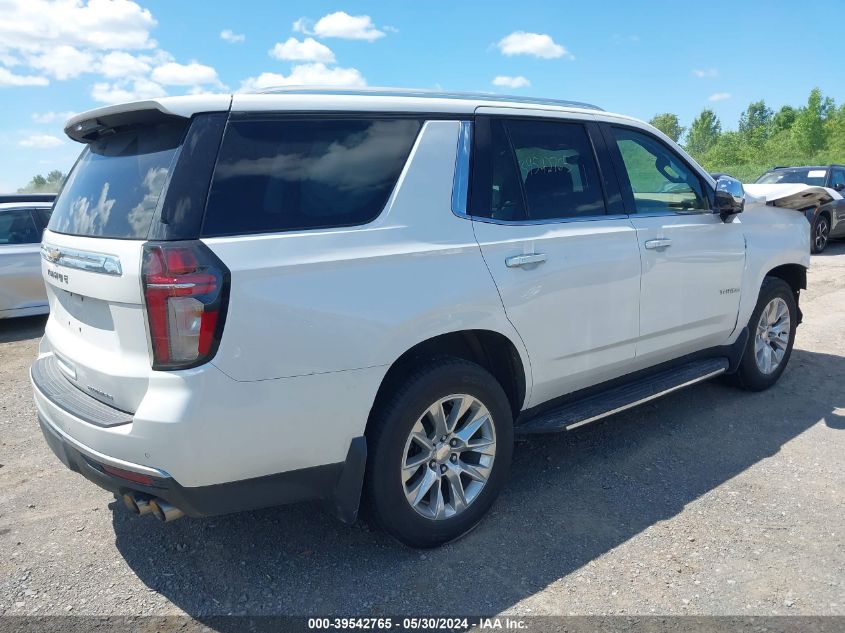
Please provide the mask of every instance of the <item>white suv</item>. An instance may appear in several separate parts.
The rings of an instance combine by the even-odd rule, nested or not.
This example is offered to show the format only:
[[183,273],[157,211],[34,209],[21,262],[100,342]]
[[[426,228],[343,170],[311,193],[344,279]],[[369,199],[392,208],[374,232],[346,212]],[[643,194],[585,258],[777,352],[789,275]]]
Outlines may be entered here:
[[644,123],[579,103],[397,91],[281,90],[266,93],[165,98],[97,109],[71,118],[65,132],[86,145],[56,203],[41,251],[51,313],[31,375],[39,420],[50,447],[67,466],[123,498],[131,510],[169,520],[185,514],[200,517],[314,498],[324,499],[343,521],[355,520],[361,498],[382,527],[411,546],[433,547],[469,531],[490,508],[508,475],[514,434],[567,430],[722,373],[752,391],[771,387],[786,367],[800,315],[797,302],[809,262],[809,225],[802,214],[782,206],[808,206],[807,196],[747,200],[736,180],[715,181],[667,137]]

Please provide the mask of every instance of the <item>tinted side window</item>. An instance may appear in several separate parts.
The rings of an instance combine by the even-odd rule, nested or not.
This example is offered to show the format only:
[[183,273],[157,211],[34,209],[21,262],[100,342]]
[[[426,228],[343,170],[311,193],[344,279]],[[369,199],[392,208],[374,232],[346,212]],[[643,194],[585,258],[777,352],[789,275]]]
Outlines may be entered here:
[[492,122],[491,137],[491,149],[493,154],[492,177],[492,218],[513,219],[546,220],[605,215],[604,196],[593,149],[584,127],[576,123],[561,123],[548,121],[510,120]]
[[39,243],[41,240],[41,235],[28,209],[12,209],[14,210],[0,211],[0,245],[19,244],[28,244]]
[[648,135],[625,128],[613,127],[612,131],[626,170],[633,196],[636,213],[661,212],[677,212],[707,210],[708,206],[699,178],[676,154],[656,139]]
[[366,224],[379,215],[396,183],[421,126],[419,119],[361,119],[290,118],[269,120],[231,120],[227,126],[212,183],[202,233],[207,236],[286,231]]
[[40,208],[36,210],[38,218],[43,227],[46,227],[49,223],[51,215],[51,209],[47,208]]
[[839,169],[833,169],[831,176],[831,187],[835,188],[839,185],[845,186],[845,170]]

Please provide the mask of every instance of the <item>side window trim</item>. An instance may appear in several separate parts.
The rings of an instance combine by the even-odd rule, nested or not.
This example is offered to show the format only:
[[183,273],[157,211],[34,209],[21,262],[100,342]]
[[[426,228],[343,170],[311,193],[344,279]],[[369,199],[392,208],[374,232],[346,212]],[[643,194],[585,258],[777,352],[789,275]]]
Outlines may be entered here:
[[[714,193],[712,189],[695,168],[680,154],[660,139],[643,128],[622,124],[604,122],[600,123],[605,142],[615,169],[627,215],[640,217],[659,216],[701,215],[713,213],[714,201]],[[685,212],[679,211],[659,211],[643,213],[637,213],[632,186],[614,135],[612,128],[629,130],[645,136],[662,146],[666,151],[670,153],[683,165],[689,169],[698,181],[709,209]]]
[[[628,217],[622,198],[622,188],[612,180],[613,170],[607,176],[603,168],[607,163],[607,152],[606,143],[599,124],[593,121],[552,117],[527,116],[523,117],[487,115],[477,115],[475,119],[472,135],[468,214],[474,221],[506,225],[535,225],[593,221],[611,219],[624,219]],[[543,219],[532,219],[529,214],[522,179],[519,178],[521,192],[526,218],[521,220],[502,220],[488,217],[492,203],[490,185],[492,179],[491,124],[493,119],[505,121],[512,120],[524,120],[581,125],[586,135],[599,176],[605,211],[604,213],[586,216]],[[507,127],[505,127],[509,148],[517,165],[515,151]],[[618,189],[613,188],[614,183]]]
[[532,220],[528,205],[528,201],[523,180],[519,172],[520,168],[519,161],[513,142],[509,128],[506,124],[508,119],[504,117],[498,117],[502,122],[502,130],[504,133],[508,147],[512,163],[517,169],[517,180],[519,187],[522,206],[523,219],[519,220],[514,220],[511,222],[527,222]]
[[467,206],[468,213],[475,220],[480,220],[485,208],[489,211],[491,204],[491,193],[489,185],[492,181],[491,125],[489,116],[477,116],[475,120],[472,141],[470,168],[469,198]]
[[457,144],[452,193],[452,212],[459,217],[468,217],[472,163],[473,124],[471,120],[461,120]]
[[606,216],[627,216],[626,210],[622,196],[622,188],[619,182],[603,132],[599,123],[595,122],[588,122],[585,127],[592,146],[594,155],[598,169],[605,202]]

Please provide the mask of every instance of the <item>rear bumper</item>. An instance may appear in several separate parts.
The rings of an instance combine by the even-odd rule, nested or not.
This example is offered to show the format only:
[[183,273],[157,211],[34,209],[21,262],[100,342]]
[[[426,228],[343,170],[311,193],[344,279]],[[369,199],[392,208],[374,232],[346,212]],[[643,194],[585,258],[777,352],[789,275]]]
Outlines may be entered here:
[[122,463],[123,470],[148,476],[150,483],[144,484],[128,480],[106,472],[114,460],[83,447],[68,438],[40,415],[38,419],[44,438],[54,453],[65,466],[102,488],[119,496],[131,492],[138,492],[165,500],[189,516],[198,517],[212,516],[315,499],[325,500],[333,512],[343,521],[352,522],[356,519],[366,458],[366,443],[363,437],[352,440],[346,462],[311,467],[242,481],[198,487],[184,487],[166,473],[137,465]]
[[[313,388],[335,386],[322,382],[304,390],[302,381],[265,381],[258,385],[233,381],[212,367],[180,374],[162,372],[151,384],[139,410],[117,423],[109,425],[100,410],[104,406],[54,372],[42,371],[52,354],[43,354],[30,372],[39,422],[48,444],[65,465],[103,488],[117,494],[139,492],[163,499],[190,516],[210,516],[313,499],[324,499],[344,522],[356,519],[366,458],[366,442],[361,435],[366,418],[363,414],[357,434],[350,428],[355,421],[341,418],[344,430],[332,425],[338,418],[335,411],[312,406],[310,411],[302,407],[296,395],[298,389],[302,398],[314,399]],[[343,405],[323,395],[323,402]],[[317,408],[320,416],[307,416]],[[121,476],[113,471],[129,471]]]

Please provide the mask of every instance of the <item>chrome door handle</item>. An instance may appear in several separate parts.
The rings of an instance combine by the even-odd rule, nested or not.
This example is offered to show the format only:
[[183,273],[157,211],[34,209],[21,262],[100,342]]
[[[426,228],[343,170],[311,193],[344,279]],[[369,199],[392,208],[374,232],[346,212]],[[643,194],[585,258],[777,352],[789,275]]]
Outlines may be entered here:
[[530,265],[533,264],[539,264],[546,261],[546,255],[541,253],[529,254],[508,257],[505,261],[507,267],[512,268]]
[[644,245],[646,249],[658,249],[667,247],[671,246],[672,240],[668,238],[658,238],[645,241]]

